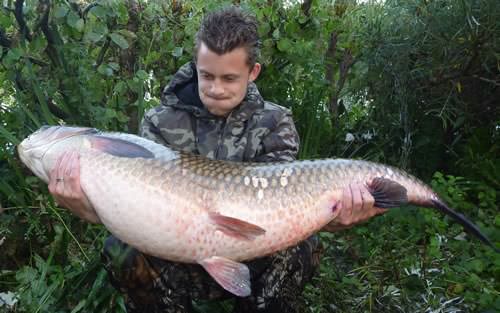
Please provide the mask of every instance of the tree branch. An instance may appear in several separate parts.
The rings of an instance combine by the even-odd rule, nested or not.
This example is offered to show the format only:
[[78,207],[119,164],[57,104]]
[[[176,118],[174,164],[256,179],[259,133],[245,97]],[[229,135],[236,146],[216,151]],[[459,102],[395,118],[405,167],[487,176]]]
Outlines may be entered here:
[[313,1],[311,0],[304,0],[304,1],[301,6],[301,9],[305,16],[309,17],[310,15],[310,11],[312,4]]
[[99,53],[97,57],[96,63],[94,66],[95,70],[96,69],[102,64],[106,53],[110,46],[111,39],[110,38],[110,37],[106,37],[105,43],[99,52]]
[[14,14],[17,22],[20,28],[20,31],[23,36],[24,37],[29,41],[33,40],[32,39],[31,33],[24,19],[23,10],[24,0],[16,0]]
[[10,49],[12,41],[7,36],[4,29],[2,28],[0,28],[0,46],[7,48],[6,50],[4,50],[1,57],[0,58],[4,58],[3,57],[7,52],[7,50],[8,49]]
[[338,35],[336,32],[332,32],[330,36],[330,38],[328,48],[326,53],[325,56],[326,65],[325,78],[328,82],[334,86],[335,85],[334,78],[334,68],[336,52],[337,39]]
[[349,49],[345,50],[339,66],[339,76],[337,81],[335,81],[335,60],[338,35],[335,31],[330,36],[329,46],[325,55],[326,70],[325,71],[325,78],[331,86],[331,92],[328,105],[332,127],[334,127],[338,118],[339,112],[339,106],[342,105],[342,101],[339,102],[339,95],[343,88],[348,75],[348,72],[354,63],[354,59],[352,55],[352,51]]
[[94,7],[98,6],[99,4],[98,2],[94,2],[89,4],[83,9],[82,14],[82,16],[85,20],[86,18],[86,17],[89,11]]
[[343,88],[344,85],[348,74],[349,69],[351,68],[354,63],[354,59],[352,55],[352,53],[350,49],[346,49],[344,52],[343,59],[340,65],[339,72],[340,72],[339,79],[337,83],[337,93],[340,93]]
[[47,104],[50,111],[53,115],[60,119],[66,120],[64,119],[68,118],[68,114],[59,107],[54,103],[52,98],[48,98],[50,99],[47,99]]

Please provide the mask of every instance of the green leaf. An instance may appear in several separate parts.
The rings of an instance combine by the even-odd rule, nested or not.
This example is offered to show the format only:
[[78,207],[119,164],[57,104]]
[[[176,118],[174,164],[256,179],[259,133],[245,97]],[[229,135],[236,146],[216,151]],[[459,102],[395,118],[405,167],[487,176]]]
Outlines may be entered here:
[[175,47],[172,52],[172,54],[173,56],[178,58],[182,56],[183,52],[183,47]]
[[127,80],[128,88],[134,92],[139,93],[142,89],[144,82],[136,77],[135,77],[132,79]]
[[62,18],[66,16],[69,10],[68,7],[60,5],[59,6],[58,5],[54,11],[54,17],[58,18]]
[[23,53],[22,49],[18,48],[14,48],[9,50],[5,58],[5,61],[15,62],[19,60],[22,57]]
[[104,7],[100,5],[98,5],[90,9],[89,14],[91,14],[99,18],[104,18],[107,16],[108,12],[108,10]]
[[270,27],[269,23],[261,23],[259,26],[259,33],[262,37],[267,36],[268,32],[269,34]]
[[97,70],[100,74],[107,76],[112,76],[113,74],[113,69],[108,66],[104,64],[103,64],[99,66]]
[[84,28],[84,20],[82,19],[78,19],[76,23],[75,28],[76,29],[80,32],[82,32]]
[[115,32],[113,33],[111,33],[110,36],[111,40],[122,49],[127,49],[129,46],[128,41],[121,35]]
[[108,65],[112,70],[117,71],[118,71],[120,67],[118,63],[114,62],[110,62],[109,64],[108,62]]
[[129,40],[133,40],[137,39],[137,35],[135,33],[125,29],[122,29],[117,31],[117,33],[119,33]]
[[277,40],[278,39],[280,38],[280,32],[279,28],[277,28],[273,31],[272,36],[273,38]]
[[87,32],[86,32],[84,36],[84,40],[87,41],[94,42],[94,43],[99,41],[103,38],[103,34],[96,33],[91,31]]
[[287,38],[282,38],[284,39],[279,40],[277,44],[277,47],[279,51],[285,52],[289,51],[292,46],[292,45],[291,41]]
[[0,14],[0,26],[5,27],[3,28],[10,27],[12,24],[13,26],[13,21],[9,16],[9,15]]
[[471,260],[467,265],[467,267],[471,270],[475,272],[480,273],[483,271],[484,266],[483,262],[479,259],[474,259],[476,260]]
[[118,1],[117,4],[118,2],[117,9],[115,6],[115,13],[116,13],[118,18],[118,22],[122,24],[126,24],[128,20],[129,16],[128,15],[128,10],[126,4],[123,2]]
[[73,28],[76,28],[77,23],[79,19],[80,19],[78,15],[72,11],[69,11],[69,12],[66,17],[66,21],[69,26]]
[[85,32],[84,40],[94,42],[94,43],[99,41],[108,33],[108,29],[106,25],[105,24],[98,21],[94,21],[93,23],[87,23],[86,28],[86,34]]
[[137,71],[136,74],[137,77],[142,80],[147,80],[149,77],[148,73],[145,71],[141,69],[142,70]]
[[113,92],[116,94],[120,95],[124,93],[127,89],[127,84],[125,82],[121,81],[119,81],[114,87]]
[[80,301],[70,313],[75,313],[79,312],[85,307],[86,303],[86,299],[84,299]]
[[27,50],[28,52],[29,50],[31,55],[35,54],[35,52],[41,52],[46,47],[47,43],[44,37],[40,36],[37,36],[30,42],[29,47]]
[[16,145],[20,143],[20,140],[19,140],[10,132],[1,125],[0,126],[0,136],[3,137],[12,143],[16,144]]

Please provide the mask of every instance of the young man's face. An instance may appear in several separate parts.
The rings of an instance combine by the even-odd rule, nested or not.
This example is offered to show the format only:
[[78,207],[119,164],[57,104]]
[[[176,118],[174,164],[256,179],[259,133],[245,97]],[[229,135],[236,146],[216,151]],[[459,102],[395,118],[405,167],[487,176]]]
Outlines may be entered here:
[[226,116],[237,106],[241,103],[246,94],[248,83],[254,81],[260,72],[260,64],[256,63],[251,70],[247,63],[247,51],[242,46],[222,55],[219,55],[212,51],[202,42],[198,50],[196,63],[198,78],[198,86],[200,99],[211,114],[219,116]]

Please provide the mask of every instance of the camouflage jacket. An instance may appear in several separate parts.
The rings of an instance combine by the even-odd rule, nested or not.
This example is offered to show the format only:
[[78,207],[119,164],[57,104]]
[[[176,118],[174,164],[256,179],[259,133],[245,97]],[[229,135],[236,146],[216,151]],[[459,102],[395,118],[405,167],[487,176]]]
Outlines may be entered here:
[[199,97],[196,71],[194,63],[188,63],[180,68],[162,94],[161,105],[150,110],[146,113],[140,127],[140,135],[157,142],[166,145],[188,152],[205,156],[212,159],[218,159],[238,161],[256,161],[258,162],[295,160],[299,147],[299,139],[290,110],[270,102],[264,101],[253,82],[248,85],[247,93],[241,104],[234,109],[227,117],[219,117],[212,114],[204,107]]

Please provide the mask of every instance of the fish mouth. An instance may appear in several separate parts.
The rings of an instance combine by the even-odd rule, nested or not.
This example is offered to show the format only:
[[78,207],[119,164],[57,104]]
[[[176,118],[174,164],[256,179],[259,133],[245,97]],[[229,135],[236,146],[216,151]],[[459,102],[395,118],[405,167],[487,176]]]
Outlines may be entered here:
[[18,145],[17,150],[18,154],[22,161],[26,164],[32,163],[31,158],[41,160],[49,149],[54,145],[69,138],[80,135],[93,134],[99,133],[98,129],[92,128],[80,127],[58,126],[54,126],[44,125],[25,139]]
[[94,134],[99,133],[99,131],[93,128],[61,126],[42,126],[42,127],[23,140],[17,147],[17,153],[23,164],[27,166],[33,173],[48,182],[48,177],[46,172],[43,168],[42,161],[47,153],[52,147],[60,142],[79,135]]
[[57,142],[79,135],[96,134],[100,132],[94,128],[81,127],[59,126],[53,126],[45,125],[43,126],[20,143],[17,150],[18,150],[19,155],[41,147],[48,146],[49,147]]

